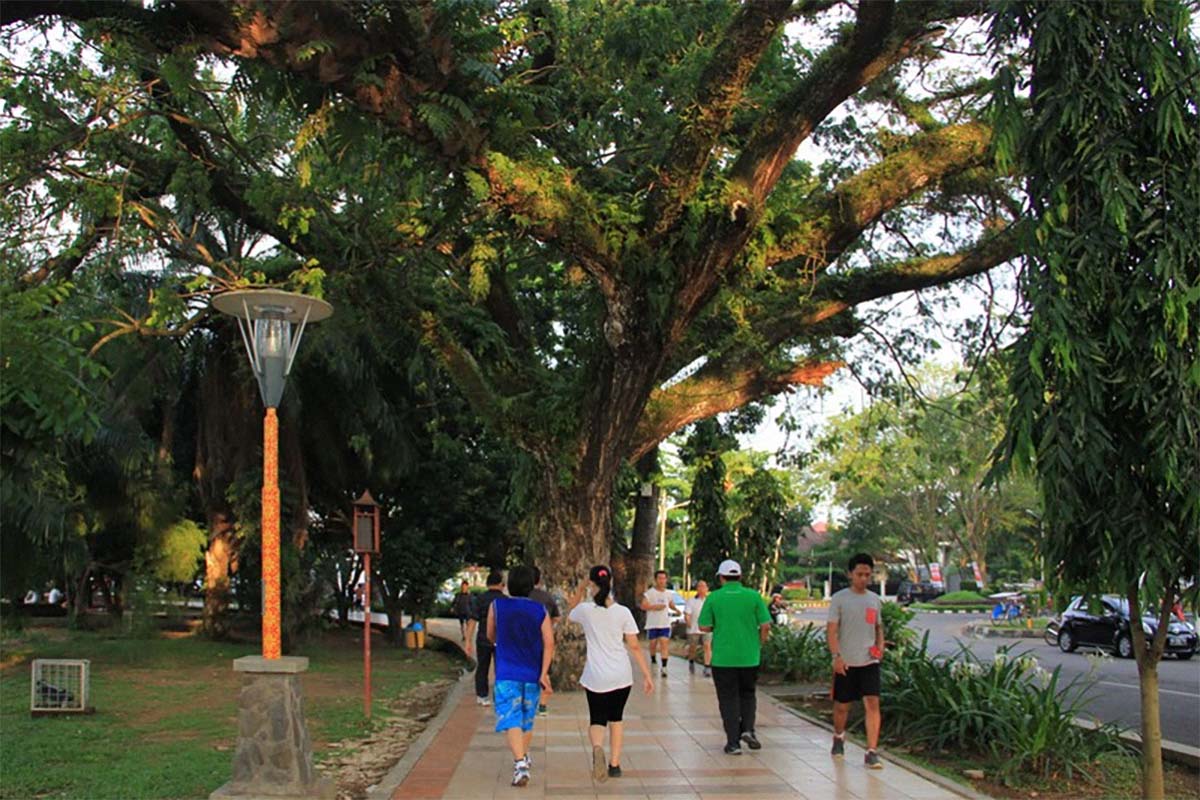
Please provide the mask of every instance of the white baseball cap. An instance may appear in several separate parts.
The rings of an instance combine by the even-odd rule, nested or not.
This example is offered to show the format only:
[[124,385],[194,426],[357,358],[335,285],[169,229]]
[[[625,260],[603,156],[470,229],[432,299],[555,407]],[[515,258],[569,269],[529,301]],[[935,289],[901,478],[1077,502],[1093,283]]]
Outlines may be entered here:
[[726,559],[719,565],[718,574],[727,577],[741,577],[741,568],[737,561],[730,559]]

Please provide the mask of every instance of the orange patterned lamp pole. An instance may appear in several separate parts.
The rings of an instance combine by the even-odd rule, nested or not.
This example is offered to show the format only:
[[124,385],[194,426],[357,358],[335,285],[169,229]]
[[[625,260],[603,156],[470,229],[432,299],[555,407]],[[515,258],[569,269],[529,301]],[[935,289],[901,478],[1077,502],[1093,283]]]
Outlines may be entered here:
[[332,313],[332,306],[320,299],[274,289],[230,291],[217,296],[211,301],[216,310],[237,317],[247,353],[266,407],[263,431],[263,483],[261,499],[262,623],[262,654],[264,659],[280,659],[281,651],[280,498],[278,482],[278,424],[277,411],[288,375],[306,325],[328,318]]

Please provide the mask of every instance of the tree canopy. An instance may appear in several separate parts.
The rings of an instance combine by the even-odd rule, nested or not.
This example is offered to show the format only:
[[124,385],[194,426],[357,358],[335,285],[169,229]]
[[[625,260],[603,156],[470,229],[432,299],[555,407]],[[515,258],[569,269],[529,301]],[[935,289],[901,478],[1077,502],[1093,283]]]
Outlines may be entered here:
[[[387,322],[371,335],[398,332],[425,352],[493,434],[523,451],[530,465],[515,477],[517,495],[531,499],[530,546],[555,581],[609,556],[615,484],[625,465],[686,425],[824,378],[840,366],[840,339],[856,333],[855,308],[875,300],[972,278],[1010,259],[1015,252],[1013,187],[988,156],[992,130],[982,114],[988,70],[945,63],[966,48],[985,4],[971,1],[686,3],[420,2],[10,2],[0,8],[5,44],[3,95],[4,200],[6,291],[111,281],[124,290],[103,296],[96,334],[82,346],[100,353],[122,338],[232,340],[206,304],[211,293],[247,285],[278,284],[326,296],[338,308],[368,307]],[[242,460],[234,429],[214,440],[215,425],[254,420],[244,411],[212,420],[203,441],[224,445],[223,465]],[[211,531],[236,469],[205,472]],[[319,330],[297,372],[334,356]],[[207,395],[214,407],[243,394],[224,378]],[[815,138],[832,156],[820,165],[795,158]],[[362,455],[373,432],[331,442]],[[229,347],[212,351],[214,366],[238,357]]]

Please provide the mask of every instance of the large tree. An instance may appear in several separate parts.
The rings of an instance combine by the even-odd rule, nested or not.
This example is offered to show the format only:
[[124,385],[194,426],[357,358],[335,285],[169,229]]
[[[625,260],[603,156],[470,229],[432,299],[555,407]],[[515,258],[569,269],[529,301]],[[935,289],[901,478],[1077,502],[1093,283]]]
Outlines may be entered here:
[[[526,452],[536,468],[523,473],[533,542],[545,572],[564,584],[610,554],[615,484],[624,466],[685,425],[824,378],[839,366],[835,336],[855,333],[854,308],[867,302],[976,276],[1013,257],[1009,188],[988,159],[991,130],[981,119],[981,74],[938,69],[946,30],[984,12],[983,2],[772,0],[743,4],[488,2],[179,2],[155,4],[11,0],[0,7],[0,25],[27,44],[25,57],[5,75],[10,138],[23,154],[11,168],[9,216],[37,230],[46,212],[78,223],[37,241],[27,283],[64,279],[78,270],[164,256],[202,280],[186,284],[177,271],[157,287],[152,313],[119,317],[111,334],[159,335],[213,324],[196,292],[260,282],[311,284],[316,269],[387,290],[397,324],[417,332],[491,429]],[[212,234],[223,219],[266,239],[271,257],[246,263]],[[834,157],[818,170],[795,155],[815,134]],[[52,31],[50,47],[26,32],[31,24]]]
[[[1164,796],[1157,669],[1164,648],[1173,604],[1184,594],[1196,597],[1200,559],[1200,242],[1198,238],[1200,153],[1200,56],[1187,3],[1146,4],[1076,2],[1044,5],[1014,4],[996,17],[997,37],[1029,37],[1034,61],[1028,86],[1009,79],[998,96],[1001,124],[1026,135],[1008,138],[1000,154],[1024,162],[1030,215],[1038,223],[1021,288],[1032,318],[1013,354],[1014,405],[1008,443],[1008,456],[1035,468],[1044,494],[1048,562],[1068,583],[1095,593],[1117,589],[1128,599],[1133,645],[1140,680],[1143,795],[1153,799]],[[1024,105],[1026,87],[1033,121],[1008,127]],[[1157,622],[1151,637],[1141,623],[1143,612]]]

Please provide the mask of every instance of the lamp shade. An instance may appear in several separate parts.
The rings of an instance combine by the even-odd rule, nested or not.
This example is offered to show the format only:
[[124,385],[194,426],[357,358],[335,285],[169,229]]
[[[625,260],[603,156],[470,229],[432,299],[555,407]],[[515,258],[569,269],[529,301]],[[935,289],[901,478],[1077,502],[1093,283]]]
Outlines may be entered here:
[[237,317],[249,360],[259,386],[264,405],[270,408],[278,407],[293,360],[306,325],[326,319],[332,314],[332,305],[322,300],[301,294],[274,289],[251,289],[226,292],[213,298],[212,305],[217,311]]

